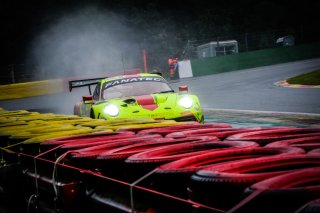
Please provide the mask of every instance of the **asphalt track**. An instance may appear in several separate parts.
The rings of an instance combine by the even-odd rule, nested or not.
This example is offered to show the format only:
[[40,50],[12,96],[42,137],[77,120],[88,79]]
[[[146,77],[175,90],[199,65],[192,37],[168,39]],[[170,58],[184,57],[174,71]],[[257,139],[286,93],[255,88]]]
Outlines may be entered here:
[[212,75],[180,80],[172,84],[174,88],[184,84],[188,85],[190,93],[197,94],[204,109],[205,108],[231,109],[244,110],[271,111],[306,113],[320,113],[320,88],[288,88],[276,86],[275,83],[303,73],[315,70],[320,68],[320,59],[319,59],[308,60],[262,67]]
[[[183,79],[169,82],[176,91],[179,85],[189,85],[189,93],[197,94],[204,109],[206,122],[229,122],[240,126],[263,125],[268,125],[272,126],[281,125],[320,125],[320,89],[314,88],[289,88],[276,86],[275,83],[293,76],[318,69],[320,69],[320,59],[313,59],[269,66],[255,68],[193,78]],[[5,101],[0,101],[0,107],[9,110],[16,110],[23,109],[45,113],[72,114],[74,103],[78,102],[82,96],[88,94],[88,88],[80,88],[70,92],[51,95],[20,99]]]

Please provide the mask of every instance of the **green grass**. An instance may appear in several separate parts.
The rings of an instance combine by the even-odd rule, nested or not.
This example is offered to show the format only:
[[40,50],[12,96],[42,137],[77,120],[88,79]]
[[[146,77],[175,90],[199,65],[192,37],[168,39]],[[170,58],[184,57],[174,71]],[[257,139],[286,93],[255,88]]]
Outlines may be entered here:
[[288,83],[291,84],[295,84],[312,85],[320,85],[320,70],[315,70],[315,71],[308,73],[293,77],[287,80]]

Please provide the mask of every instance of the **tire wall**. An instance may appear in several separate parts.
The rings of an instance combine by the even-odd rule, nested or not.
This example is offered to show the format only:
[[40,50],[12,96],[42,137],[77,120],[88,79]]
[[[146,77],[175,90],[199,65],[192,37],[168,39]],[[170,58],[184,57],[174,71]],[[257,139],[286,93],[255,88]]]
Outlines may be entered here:
[[275,64],[308,59],[320,57],[319,47],[320,49],[320,43],[314,43],[312,44],[303,45],[288,47],[281,47],[254,51],[246,52],[230,55],[215,57],[211,57],[200,59],[191,60],[192,73],[194,77],[207,75],[214,74],[236,70],[246,69],[251,68],[270,65]]

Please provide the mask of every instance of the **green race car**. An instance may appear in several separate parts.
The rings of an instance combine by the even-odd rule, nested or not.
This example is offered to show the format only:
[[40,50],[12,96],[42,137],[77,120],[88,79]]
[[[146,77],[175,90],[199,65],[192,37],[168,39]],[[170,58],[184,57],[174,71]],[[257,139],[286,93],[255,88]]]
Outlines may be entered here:
[[[89,86],[90,96],[83,96],[83,99],[74,106],[74,114],[81,116],[87,116],[92,118],[105,119],[107,120],[121,118],[142,118],[165,119],[180,121],[196,121],[203,124],[204,120],[201,107],[197,95],[188,94],[188,86],[180,86],[178,93],[173,90],[162,76],[158,74],[152,74],[143,73],[139,74],[119,76],[110,78],[102,78],[82,80],[70,81],[69,86],[70,91],[76,87]],[[96,85],[95,90],[91,96],[91,85]]]

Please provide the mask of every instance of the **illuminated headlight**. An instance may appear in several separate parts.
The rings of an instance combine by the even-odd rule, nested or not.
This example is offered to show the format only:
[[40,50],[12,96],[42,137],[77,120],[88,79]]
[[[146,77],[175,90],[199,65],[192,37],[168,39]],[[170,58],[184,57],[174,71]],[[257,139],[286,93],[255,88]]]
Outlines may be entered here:
[[179,105],[183,106],[183,107],[188,109],[189,107],[190,109],[193,103],[193,101],[189,96],[185,96],[181,98],[178,103],[179,103]]
[[118,115],[119,113],[119,108],[116,106],[112,104],[107,105],[104,109],[104,113],[108,114],[109,115],[114,117]]

